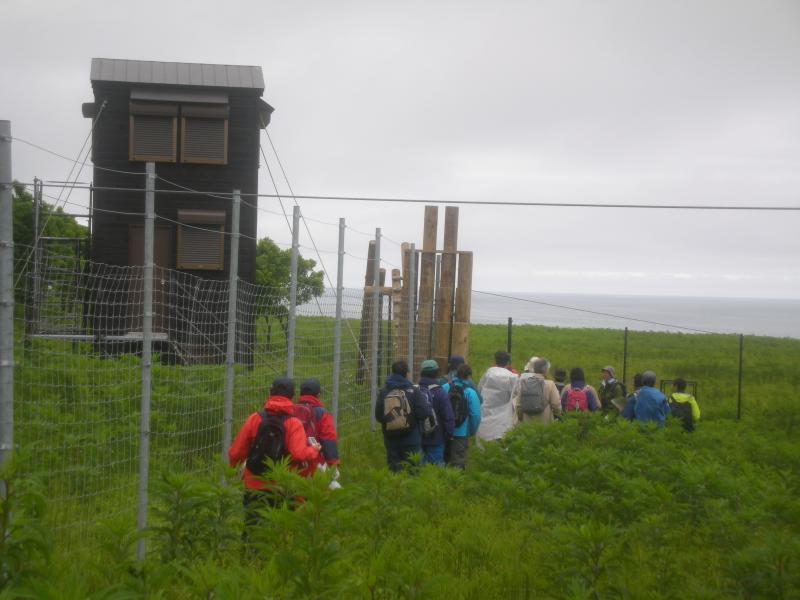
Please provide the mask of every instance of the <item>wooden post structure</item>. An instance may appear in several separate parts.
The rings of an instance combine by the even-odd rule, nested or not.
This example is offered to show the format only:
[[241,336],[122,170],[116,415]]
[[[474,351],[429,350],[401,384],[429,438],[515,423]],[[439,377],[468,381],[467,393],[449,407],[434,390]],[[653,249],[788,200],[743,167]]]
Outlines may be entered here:
[[443,373],[446,369],[451,351],[451,340],[454,296],[455,292],[457,257],[458,208],[449,206],[445,208],[444,242],[440,279],[439,302],[436,308],[436,335],[434,356]]
[[458,275],[455,302],[455,313],[453,326],[451,354],[467,357],[469,353],[469,329],[471,306],[471,298],[472,278],[473,256],[472,252],[458,252]]
[[365,287],[362,305],[361,326],[359,340],[359,347],[360,351],[357,359],[356,384],[364,384],[366,377],[366,373],[369,366],[367,362],[369,355],[368,348],[371,339],[372,325],[371,317],[372,313],[373,295],[367,290],[372,288],[374,277],[374,269],[376,268],[375,251],[375,242],[371,240],[369,243],[367,263],[365,277]]
[[394,343],[393,354],[394,360],[407,359],[408,353],[408,314],[409,304],[408,300],[410,288],[409,282],[410,272],[409,263],[410,257],[409,244],[404,241],[401,245],[401,269],[392,269],[392,292]]
[[417,324],[415,335],[415,364],[419,364],[423,360],[430,357],[431,351],[427,342],[430,338],[433,318],[435,279],[436,251],[438,220],[438,206],[425,206],[423,240],[419,274],[418,311]]

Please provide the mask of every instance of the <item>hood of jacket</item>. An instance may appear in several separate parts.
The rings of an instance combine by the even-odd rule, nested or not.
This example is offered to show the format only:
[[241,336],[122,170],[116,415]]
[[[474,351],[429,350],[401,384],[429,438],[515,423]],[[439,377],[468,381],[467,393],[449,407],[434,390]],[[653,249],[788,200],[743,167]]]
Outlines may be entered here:
[[414,386],[407,378],[393,373],[386,378],[385,387],[389,389],[405,389]]
[[690,394],[681,392],[676,392],[671,394],[670,398],[675,401],[681,403],[688,402],[692,397]]
[[324,406],[321,402],[318,397],[311,395],[301,395],[298,400],[298,404],[300,403],[310,405],[316,407],[320,407],[324,408]]
[[281,396],[270,396],[265,403],[264,409],[268,412],[290,416],[294,415],[294,404],[289,398]]

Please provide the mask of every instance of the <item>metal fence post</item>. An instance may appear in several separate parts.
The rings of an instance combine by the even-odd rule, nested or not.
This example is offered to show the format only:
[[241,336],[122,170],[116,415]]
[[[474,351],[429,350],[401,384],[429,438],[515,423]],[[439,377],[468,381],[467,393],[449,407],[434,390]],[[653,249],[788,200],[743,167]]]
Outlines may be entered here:
[[340,217],[339,222],[338,257],[337,272],[335,321],[334,336],[332,396],[332,415],[334,420],[334,424],[338,425],[339,396],[340,376],[342,312],[343,278],[345,226],[345,219]]
[[226,378],[223,414],[223,434],[222,455],[223,463],[227,463],[227,454],[231,443],[233,412],[234,373],[236,341],[237,307],[238,276],[240,205],[241,201],[240,191],[236,188],[233,193],[229,270],[229,286],[226,361]]
[[410,251],[409,280],[408,285],[409,287],[407,316],[408,324],[408,363],[413,378],[414,370],[414,336],[416,316],[416,252],[415,243],[410,244]]
[[[0,120],[0,466],[12,457],[14,446],[13,438],[14,428],[13,412],[14,384],[14,265],[12,181],[11,124],[9,120]],[[0,488],[0,495],[5,498],[6,490]]]
[[744,337],[742,333],[739,336],[739,356],[738,379],[738,386],[737,409],[737,420],[741,418],[742,385],[743,383],[743,341]]
[[623,362],[622,377],[622,381],[624,385],[627,380],[627,368],[628,346],[628,327],[625,327],[624,334]]
[[377,401],[378,389],[378,355],[380,312],[381,307],[380,298],[380,272],[381,250],[380,246],[381,238],[381,228],[376,228],[375,239],[375,254],[373,278],[372,327],[372,338],[370,362],[370,414],[371,428],[374,432],[376,426],[375,415],[375,409]]
[[[154,212],[155,166],[153,162],[146,162],[146,173],[143,287],[142,353],[141,362],[141,404],[138,502],[137,529],[141,535],[147,526],[148,494],[151,382],[153,295],[153,276]],[[137,560],[142,561],[145,556],[145,540],[141,536],[137,543]]]
[[288,324],[287,357],[287,377],[292,378],[294,374],[295,344],[296,326],[296,308],[298,277],[299,233],[300,211],[300,207],[296,204],[293,208],[292,241],[290,267],[290,290]]

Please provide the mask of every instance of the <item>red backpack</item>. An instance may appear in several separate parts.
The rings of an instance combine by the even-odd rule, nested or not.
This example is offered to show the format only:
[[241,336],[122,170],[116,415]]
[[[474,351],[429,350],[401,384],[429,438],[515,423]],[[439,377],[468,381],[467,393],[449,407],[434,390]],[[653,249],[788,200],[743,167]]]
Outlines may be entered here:
[[585,386],[584,388],[579,389],[571,388],[566,397],[566,411],[581,411],[585,412],[588,411],[588,398]]
[[309,405],[303,403],[299,403],[294,406],[294,412],[293,416],[297,418],[303,425],[307,437],[317,437],[317,424],[323,416],[325,411],[322,407]]

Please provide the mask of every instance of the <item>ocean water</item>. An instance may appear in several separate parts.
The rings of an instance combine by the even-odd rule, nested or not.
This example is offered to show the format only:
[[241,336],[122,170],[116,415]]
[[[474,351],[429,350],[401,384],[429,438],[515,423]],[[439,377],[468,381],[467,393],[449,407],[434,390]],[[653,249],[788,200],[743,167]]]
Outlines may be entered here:
[[517,324],[538,324],[557,327],[630,329],[644,331],[686,331],[698,330],[717,333],[737,333],[779,337],[800,338],[800,299],[772,299],[595,295],[498,292],[507,298],[480,292],[472,292],[472,323],[506,323],[509,316]]

